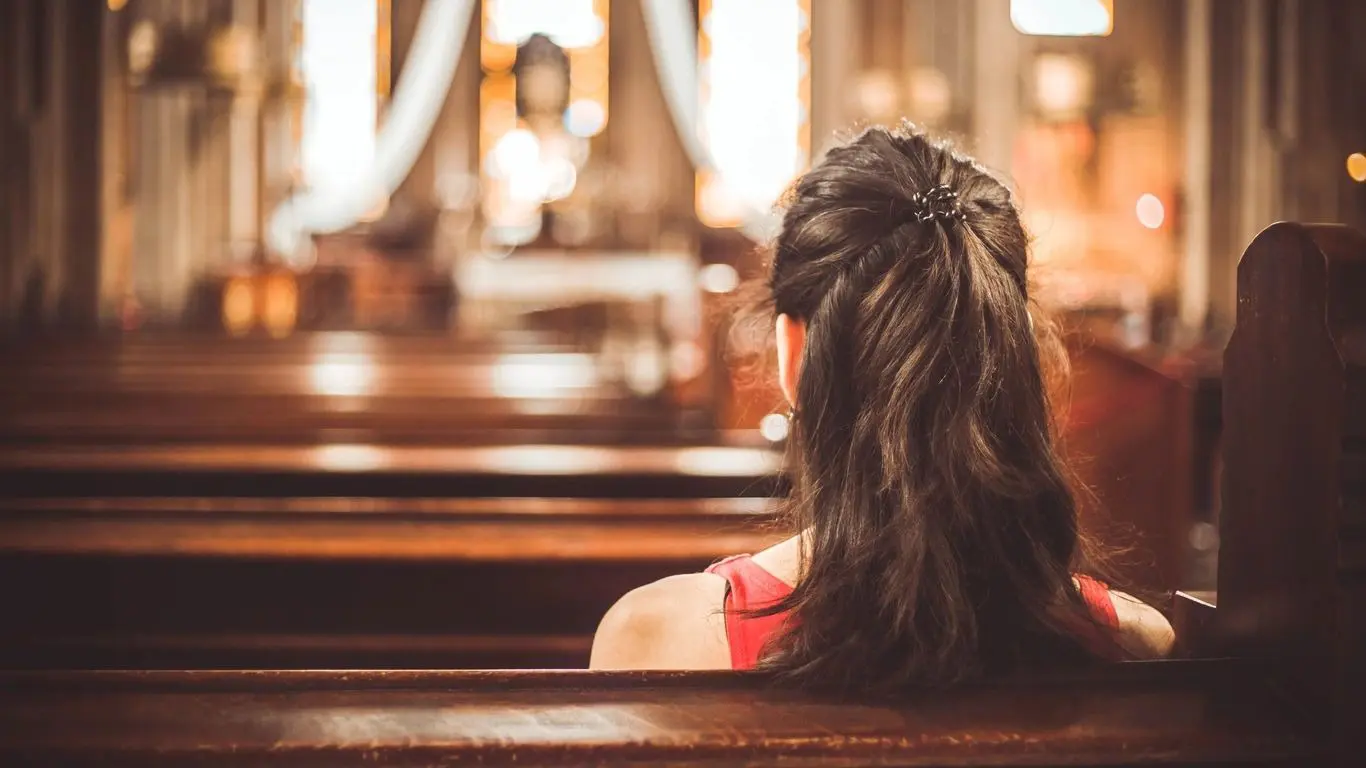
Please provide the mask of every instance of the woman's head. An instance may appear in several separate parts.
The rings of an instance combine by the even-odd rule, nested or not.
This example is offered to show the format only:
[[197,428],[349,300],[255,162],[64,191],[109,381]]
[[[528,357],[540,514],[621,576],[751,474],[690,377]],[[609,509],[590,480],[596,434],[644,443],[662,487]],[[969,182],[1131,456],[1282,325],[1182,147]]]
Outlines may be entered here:
[[770,665],[801,685],[868,688],[949,682],[981,672],[1071,656],[1078,648],[1065,631],[1067,606],[1078,607],[1070,574],[1079,541],[1074,501],[1053,444],[1041,351],[1028,308],[1027,237],[1009,190],[981,166],[914,131],[874,128],[833,150],[790,191],[768,283],[779,329],[780,378],[796,415],[791,438],[792,514],[808,534],[805,578],[786,604],[794,619],[769,656]]

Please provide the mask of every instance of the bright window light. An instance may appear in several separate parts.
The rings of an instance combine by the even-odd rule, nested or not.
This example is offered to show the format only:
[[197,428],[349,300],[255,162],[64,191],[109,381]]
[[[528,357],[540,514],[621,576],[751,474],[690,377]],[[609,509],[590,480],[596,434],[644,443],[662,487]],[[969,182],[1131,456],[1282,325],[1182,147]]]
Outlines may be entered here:
[[366,169],[374,158],[378,112],[378,92],[377,52],[379,15],[376,0],[302,0],[302,43],[300,61],[306,95],[301,146],[303,180],[311,188],[341,186]]
[[697,209],[703,221],[714,226],[735,226],[748,211],[769,210],[793,178],[807,167],[809,152],[809,0],[702,0],[700,37],[701,67],[701,133],[716,164],[716,175],[699,178]]
[[509,45],[520,45],[536,33],[545,34],[561,47],[571,49],[588,47],[597,43],[604,34],[605,26],[602,19],[596,14],[593,0],[495,0],[489,10],[488,38],[493,42]]
[[1048,36],[1107,36],[1113,31],[1113,0],[1011,0],[1011,20],[1017,30],[1027,35]]

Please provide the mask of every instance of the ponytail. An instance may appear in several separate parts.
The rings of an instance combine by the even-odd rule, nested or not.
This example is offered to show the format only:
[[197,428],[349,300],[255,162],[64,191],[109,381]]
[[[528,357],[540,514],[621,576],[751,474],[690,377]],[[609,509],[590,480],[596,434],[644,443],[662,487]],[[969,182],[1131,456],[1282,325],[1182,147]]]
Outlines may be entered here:
[[866,691],[952,683],[984,673],[1085,657],[1069,628],[1085,612],[1070,575],[1079,546],[1076,506],[1054,445],[1040,347],[1034,339],[1025,278],[1027,239],[1006,189],[981,168],[916,134],[873,129],[831,153],[794,188],[778,241],[769,286],[775,311],[805,320],[807,330],[788,451],[792,489],[786,512],[804,536],[803,577],[788,599],[757,614],[788,613],[788,623],[767,650],[763,664],[783,681],[803,687]]

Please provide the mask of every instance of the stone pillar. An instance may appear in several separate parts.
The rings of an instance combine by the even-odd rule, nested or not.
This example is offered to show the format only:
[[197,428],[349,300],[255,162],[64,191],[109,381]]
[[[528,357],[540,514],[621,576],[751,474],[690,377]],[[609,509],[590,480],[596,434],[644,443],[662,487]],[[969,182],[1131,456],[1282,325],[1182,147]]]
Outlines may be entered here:
[[[401,184],[396,195],[418,206],[439,205],[451,178],[478,173],[479,87],[481,79],[479,53],[481,29],[480,11],[477,7],[468,29],[452,85],[428,140],[409,174]],[[424,6],[423,0],[392,0],[392,35],[391,92],[400,77]]]
[[[401,76],[420,20],[424,4],[423,0],[392,0],[392,32],[391,91]],[[441,132],[441,124],[444,120],[444,113],[438,120],[431,136],[407,176],[394,194],[414,205],[423,206],[433,202],[435,185],[436,138]],[[475,23],[471,25],[477,28],[479,24]]]
[[[289,196],[299,151],[296,140],[296,104],[291,101],[270,103],[261,110],[258,139],[259,162],[258,167],[258,203],[262,223],[266,223],[276,207]],[[260,26],[262,37],[262,53],[268,68],[267,76],[284,82],[291,74],[296,44],[296,21],[299,10],[298,0],[260,0]]]
[[813,160],[817,159],[840,134],[849,130],[855,120],[855,111],[852,107],[851,84],[856,82],[858,73],[854,54],[860,44],[858,38],[860,4],[847,0],[831,3],[818,0],[812,3],[811,36],[811,104],[811,139]]
[[[173,322],[181,318],[196,282],[231,262],[233,235],[253,236],[259,228],[253,180],[257,152],[251,140],[253,116],[236,114],[238,101],[202,85],[146,88],[134,98],[137,115],[136,157],[137,180],[132,289],[151,319]],[[142,17],[163,29],[179,25],[196,28],[233,22],[235,13],[245,13],[247,23],[255,24],[260,6],[254,3],[225,0],[185,3],[174,0],[146,0],[136,6]],[[245,198],[234,195],[245,190]]]
[[1019,71],[1022,60],[1022,36],[1014,28],[1010,19],[1010,0],[977,0],[974,35],[977,66],[973,90],[973,134],[977,157],[984,165],[1008,176],[1012,173],[1015,140],[1019,129],[1020,82]]
[[101,120],[101,216],[103,224],[101,237],[98,311],[101,325],[118,325],[124,300],[131,290],[134,202],[131,194],[133,179],[132,169],[133,113],[128,87],[126,39],[129,27],[127,12],[105,12],[102,23]]
[[102,129],[103,112],[102,51],[105,5],[72,0],[52,4],[58,13],[56,66],[53,101],[62,117],[56,148],[60,193],[56,201],[60,233],[53,232],[58,266],[57,317],[64,326],[90,331],[97,325],[103,248],[103,176]]
[[[184,308],[195,270],[195,262],[205,256],[198,252],[191,227],[192,189],[191,129],[195,103],[194,95],[186,90],[159,89],[142,91],[133,97],[133,109],[137,111],[135,144],[136,204],[133,243],[132,293],[149,315],[178,317]],[[149,21],[159,28],[180,24],[191,24],[192,5],[168,0],[144,0],[137,5],[138,21]]]
[[1185,128],[1184,223],[1182,262],[1180,266],[1179,309],[1181,324],[1188,330],[1198,330],[1204,327],[1209,309],[1211,244],[1210,201],[1212,87],[1211,36],[1213,30],[1211,0],[1187,0],[1185,7]]
[[616,171],[612,182],[622,199],[622,215],[618,216],[620,245],[629,248],[654,248],[665,221],[694,221],[695,174],[679,140],[659,82],[640,4],[629,0],[617,0],[611,4],[611,38],[609,81],[611,103],[605,141],[594,140],[595,153],[606,149],[607,159]]
[[[228,119],[227,155],[228,159],[228,184],[227,237],[235,257],[247,253],[260,240],[262,223],[260,179],[261,153],[260,138],[261,102],[254,96],[234,100]],[[232,9],[233,23],[260,33],[263,28],[262,10],[260,0],[233,0]]]
[[101,115],[100,68],[102,5],[69,0],[23,0],[9,3],[0,16],[1,74],[7,82],[0,89],[0,144],[4,145],[2,162],[4,223],[0,230],[0,315],[7,325],[20,319],[27,325],[48,325],[58,320],[79,327],[93,326],[98,283],[101,217],[99,124]]
[[26,245],[24,238],[26,233],[19,207],[27,195],[22,193],[29,181],[24,164],[27,155],[22,146],[27,143],[27,132],[22,118],[23,100],[19,85],[28,74],[25,61],[20,55],[25,28],[23,12],[27,10],[26,2],[0,2],[0,335],[11,328],[16,318],[19,296],[19,271]]

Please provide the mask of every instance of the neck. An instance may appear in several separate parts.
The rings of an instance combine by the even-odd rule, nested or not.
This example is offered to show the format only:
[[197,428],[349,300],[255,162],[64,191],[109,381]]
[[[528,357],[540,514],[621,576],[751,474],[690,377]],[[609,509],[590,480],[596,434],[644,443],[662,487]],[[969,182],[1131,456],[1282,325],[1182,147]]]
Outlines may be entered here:
[[778,579],[791,586],[795,586],[800,580],[803,570],[803,562],[809,554],[809,534],[803,531],[752,556],[755,562]]

